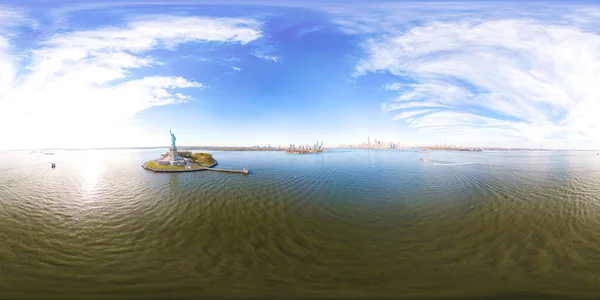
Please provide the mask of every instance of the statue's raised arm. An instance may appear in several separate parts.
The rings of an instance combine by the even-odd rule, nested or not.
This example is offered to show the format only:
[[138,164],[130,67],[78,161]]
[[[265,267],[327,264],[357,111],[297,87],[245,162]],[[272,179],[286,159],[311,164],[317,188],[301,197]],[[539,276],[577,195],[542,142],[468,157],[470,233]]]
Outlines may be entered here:
[[171,144],[173,148],[176,148],[176,138],[175,136],[171,131],[170,129],[171,140]]

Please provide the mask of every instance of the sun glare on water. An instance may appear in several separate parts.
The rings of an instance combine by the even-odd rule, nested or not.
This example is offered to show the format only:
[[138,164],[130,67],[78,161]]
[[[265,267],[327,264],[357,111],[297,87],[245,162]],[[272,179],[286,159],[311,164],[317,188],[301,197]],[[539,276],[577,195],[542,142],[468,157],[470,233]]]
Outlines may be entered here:
[[100,177],[103,170],[103,166],[105,161],[105,154],[101,151],[82,151],[78,160],[78,167],[80,171],[80,174],[83,193],[84,198],[88,198],[93,197],[95,189],[98,183]]

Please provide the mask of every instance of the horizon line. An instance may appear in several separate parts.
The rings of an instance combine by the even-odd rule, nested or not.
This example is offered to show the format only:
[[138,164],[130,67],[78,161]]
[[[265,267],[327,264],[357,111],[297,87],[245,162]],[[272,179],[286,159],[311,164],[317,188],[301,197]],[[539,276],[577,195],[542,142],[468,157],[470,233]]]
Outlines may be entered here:
[[[124,147],[102,147],[80,148],[39,148],[17,149],[0,149],[0,152],[27,151],[47,151],[51,150],[66,151],[97,150],[116,150],[139,149],[155,149],[170,148],[170,146],[126,146]],[[480,149],[484,150],[497,149],[520,150],[541,150],[564,151],[600,151],[600,149],[588,149],[566,148],[538,148],[516,147],[464,147],[462,148]],[[188,150],[184,148],[250,148],[279,149],[278,146],[269,148],[265,146],[224,146],[206,145],[200,146],[196,145],[194,146],[179,146],[183,150]],[[323,147],[327,149],[358,149],[393,150],[393,149],[381,148],[383,149],[376,148],[344,147],[340,145],[333,147]],[[397,148],[394,149],[411,149],[428,148],[434,146],[425,145],[413,146],[415,145]],[[286,147],[281,147],[280,149],[286,149]],[[443,149],[443,150],[452,151],[452,150]]]

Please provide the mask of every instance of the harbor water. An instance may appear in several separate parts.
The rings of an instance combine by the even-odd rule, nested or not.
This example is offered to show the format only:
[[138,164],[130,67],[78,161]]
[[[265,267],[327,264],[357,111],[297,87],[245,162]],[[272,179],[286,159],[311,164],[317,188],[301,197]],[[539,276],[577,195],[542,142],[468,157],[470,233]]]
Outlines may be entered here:
[[330,150],[319,154],[292,155],[281,152],[238,152],[210,151],[222,168],[252,170],[249,176],[216,172],[162,174],[145,171],[140,164],[164,153],[166,149],[136,150],[54,151],[54,155],[25,151],[0,153],[0,298],[68,298],[203,297],[375,297],[418,298],[488,296],[600,297],[600,157],[594,152],[430,152],[370,150]]

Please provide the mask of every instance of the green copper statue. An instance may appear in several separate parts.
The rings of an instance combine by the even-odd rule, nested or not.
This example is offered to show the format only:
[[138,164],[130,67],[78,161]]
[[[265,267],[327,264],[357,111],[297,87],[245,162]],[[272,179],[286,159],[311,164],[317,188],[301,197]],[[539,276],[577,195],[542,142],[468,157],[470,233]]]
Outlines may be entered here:
[[173,148],[176,148],[176,138],[175,136],[171,131],[170,129],[171,140],[171,144]]

